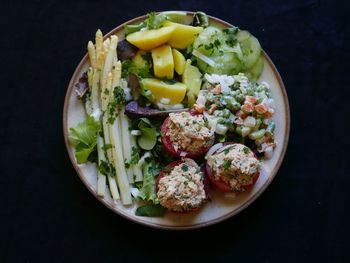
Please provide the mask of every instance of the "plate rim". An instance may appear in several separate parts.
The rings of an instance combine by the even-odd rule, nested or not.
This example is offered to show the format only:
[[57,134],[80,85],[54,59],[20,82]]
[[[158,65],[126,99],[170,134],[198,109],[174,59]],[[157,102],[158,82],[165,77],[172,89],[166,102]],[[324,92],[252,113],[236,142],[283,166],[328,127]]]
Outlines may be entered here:
[[[262,194],[275,178],[285,156],[288,144],[290,133],[290,110],[288,97],[283,80],[277,69],[271,59],[263,49],[262,53],[265,59],[269,64],[279,84],[285,107],[285,133],[281,153],[276,164],[271,172],[269,177],[256,193],[240,206],[232,212],[209,221],[195,224],[181,225],[177,226],[175,225],[171,226],[153,222],[148,222],[134,216],[134,217],[117,209],[97,195],[85,178],[82,171],[77,164],[73,153],[70,149],[70,145],[68,137],[69,133],[68,128],[68,109],[69,101],[75,85],[75,80],[79,77],[78,75],[87,60],[87,51],[75,69],[73,74],[69,82],[64,101],[63,116],[62,120],[63,124],[63,134],[66,148],[70,161],[83,184],[95,198],[109,209],[126,219],[142,225],[158,229],[173,230],[183,230],[200,228],[216,224],[234,216],[241,212],[257,199]],[[114,28],[103,37],[106,38],[119,31],[127,24],[138,22],[147,18],[147,14],[146,14],[127,21]],[[232,27],[233,25],[223,20],[208,14],[209,19],[225,26]],[[175,10],[167,10],[156,13],[171,12],[179,12],[186,13],[186,15],[192,15],[196,12],[191,11]]]

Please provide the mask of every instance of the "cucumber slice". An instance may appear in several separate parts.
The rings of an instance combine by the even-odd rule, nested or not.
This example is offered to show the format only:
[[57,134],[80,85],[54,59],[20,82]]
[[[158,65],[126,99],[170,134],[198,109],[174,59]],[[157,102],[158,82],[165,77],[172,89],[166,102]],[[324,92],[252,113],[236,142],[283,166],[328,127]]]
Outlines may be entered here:
[[218,53],[218,49],[210,47],[216,40],[220,42],[224,39],[222,31],[220,29],[210,26],[206,28],[199,34],[193,45],[194,49],[198,50],[198,51],[207,56],[212,55],[216,55],[214,54]]
[[239,73],[242,67],[242,64],[236,53],[232,52],[228,52],[221,55],[209,57],[215,62],[215,66],[211,66],[204,62],[199,59],[197,59],[197,64],[199,68],[202,72],[213,74],[226,74],[231,75]]
[[237,34],[237,38],[243,53],[243,65],[244,69],[248,69],[254,65],[257,61],[261,53],[261,47],[259,41],[252,35],[247,31],[239,31]]
[[249,80],[256,81],[258,80],[264,68],[264,61],[262,56],[260,56],[256,62],[251,68],[244,72],[246,76],[247,76]]
[[242,42],[250,38],[251,36],[251,35],[248,31],[244,30],[239,30],[237,34],[237,40],[240,42]]

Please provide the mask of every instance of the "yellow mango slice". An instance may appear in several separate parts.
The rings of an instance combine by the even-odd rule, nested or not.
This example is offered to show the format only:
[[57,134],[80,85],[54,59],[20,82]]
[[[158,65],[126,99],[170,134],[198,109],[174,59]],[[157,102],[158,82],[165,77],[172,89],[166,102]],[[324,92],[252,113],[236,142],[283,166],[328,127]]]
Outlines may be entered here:
[[154,71],[154,75],[159,78],[164,78],[173,79],[174,73],[174,63],[172,51],[171,47],[168,45],[164,45],[151,50],[152,55]]
[[172,50],[172,51],[174,62],[174,67],[176,72],[180,75],[182,75],[185,69],[186,62],[185,58],[182,53],[175,49]]
[[201,73],[197,67],[191,65],[191,61],[189,58],[186,62],[184,72],[182,76],[182,81],[187,87],[187,96],[189,105],[192,106],[195,102],[195,100],[200,90],[202,82],[201,78],[202,74]]
[[127,41],[139,48],[145,50],[150,50],[159,46],[167,42],[170,38],[176,27],[172,26],[166,26],[168,27],[164,27],[157,29],[150,30],[140,31],[130,34],[126,37]]
[[147,97],[151,99],[153,103],[162,102],[160,101],[168,100],[170,105],[181,103],[185,96],[187,88],[185,84],[178,82],[171,84],[157,79],[149,78],[145,78],[141,80],[141,86],[143,94],[147,94]]
[[174,27],[175,29],[172,33],[170,39],[168,40],[168,44],[177,49],[184,49],[191,44],[192,44],[199,34],[203,31],[203,27],[195,27],[181,24],[168,21],[167,20],[164,24],[165,28],[168,27]]

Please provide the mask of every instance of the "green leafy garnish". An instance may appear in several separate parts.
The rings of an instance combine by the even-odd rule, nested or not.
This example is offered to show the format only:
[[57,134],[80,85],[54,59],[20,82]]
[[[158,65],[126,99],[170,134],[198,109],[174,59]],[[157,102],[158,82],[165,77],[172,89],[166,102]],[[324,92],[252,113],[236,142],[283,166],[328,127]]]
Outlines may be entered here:
[[131,165],[134,165],[138,163],[140,159],[140,149],[137,147],[133,146],[132,149],[131,157],[130,162]]
[[149,30],[152,29],[157,29],[162,27],[164,22],[168,19],[167,18],[166,15],[162,14],[158,14],[158,15],[154,12],[152,12],[148,14],[148,18],[146,24],[147,22],[147,27]]
[[233,47],[237,44],[237,40],[236,36],[238,31],[238,28],[236,27],[233,27],[225,29],[223,31],[224,35],[225,33],[226,38],[225,42],[229,47]]
[[183,172],[187,172],[189,169],[189,167],[185,164],[184,163],[181,167],[181,168]]
[[163,145],[159,142],[157,142],[155,146],[151,151],[153,156],[161,163],[165,163],[167,164],[173,161],[174,161],[174,157],[173,157],[167,153],[164,149]]
[[158,204],[146,204],[148,205],[141,206],[136,209],[135,214],[135,215],[140,216],[158,217],[162,217],[163,216],[165,212],[165,208]]
[[143,169],[143,174],[144,178],[142,187],[140,190],[138,197],[143,200],[150,201],[154,203],[159,203],[156,193],[156,179],[159,174],[160,170],[158,165],[153,159],[152,161],[146,164],[144,164]]
[[122,78],[126,78],[132,73],[138,76],[138,77],[143,78],[152,77],[152,75],[150,72],[150,67],[143,67],[141,68],[136,66],[136,64],[131,60],[124,60],[122,63],[122,75],[121,73]]
[[153,61],[152,57],[152,53],[150,52],[146,52],[142,54],[141,55],[142,59],[146,61],[147,65],[150,67],[152,67]]
[[225,155],[229,153],[229,152],[232,148],[233,147],[229,147],[225,149],[223,150],[225,151],[223,151]]
[[97,139],[97,135],[100,130],[100,123],[94,120],[94,118],[88,115],[84,122],[79,123],[76,127],[70,129],[70,133],[69,138],[72,143],[75,147],[75,155],[78,164],[86,163],[89,159],[90,155],[92,155],[96,150]]
[[221,31],[227,35],[231,35],[229,36],[233,35],[237,35],[236,34],[238,31],[238,27],[234,27],[236,26],[230,28],[224,29]]
[[142,22],[138,24],[134,25],[127,25],[124,27],[125,33],[125,35],[128,35],[135,32],[139,31],[144,28],[151,29],[157,29],[163,26],[163,23],[168,19],[169,19],[166,15],[162,14],[157,14],[154,12],[152,12],[148,14],[148,18]]
[[125,94],[123,90],[120,86],[115,86],[113,92],[113,101],[109,102],[108,107],[109,115],[108,122],[111,124],[113,124],[118,114],[117,113],[117,109],[118,109],[123,105],[124,105],[126,101]]
[[206,50],[209,50],[213,48],[214,46],[214,44],[212,43],[208,44],[205,44],[204,47]]
[[114,167],[109,163],[105,161],[101,160],[101,162],[98,167],[99,172],[104,175],[107,176],[115,177],[114,176],[116,175]]
[[224,170],[230,169],[229,168],[231,165],[231,161],[227,160],[224,160],[223,165]]
[[244,147],[243,150],[244,153],[247,154],[250,152],[249,148],[248,147]]

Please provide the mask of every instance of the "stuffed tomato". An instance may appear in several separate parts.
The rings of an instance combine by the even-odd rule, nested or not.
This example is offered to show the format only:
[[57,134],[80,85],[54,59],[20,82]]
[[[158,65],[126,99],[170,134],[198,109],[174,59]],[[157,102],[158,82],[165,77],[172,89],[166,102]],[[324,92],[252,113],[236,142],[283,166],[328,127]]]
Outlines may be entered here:
[[243,192],[249,189],[257,180],[259,176],[260,163],[253,152],[246,146],[242,144],[228,142],[226,143],[219,143],[214,145],[208,152],[205,158],[206,162],[205,171],[211,183],[222,192]]
[[171,211],[178,212],[187,212],[195,210],[205,203],[208,198],[209,182],[207,178],[195,161],[188,158],[184,158],[180,160],[172,162],[163,169],[157,179],[156,188],[157,197],[161,205]]
[[161,141],[166,151],[173,156],[178,157],[196,158],[204,155],[214,143],[214,132],[210,129],[208,127],[204,119],[203,115],[190,112],[181,112],[177,113],[170,113],[168,117],[165,120],[161,128]]

